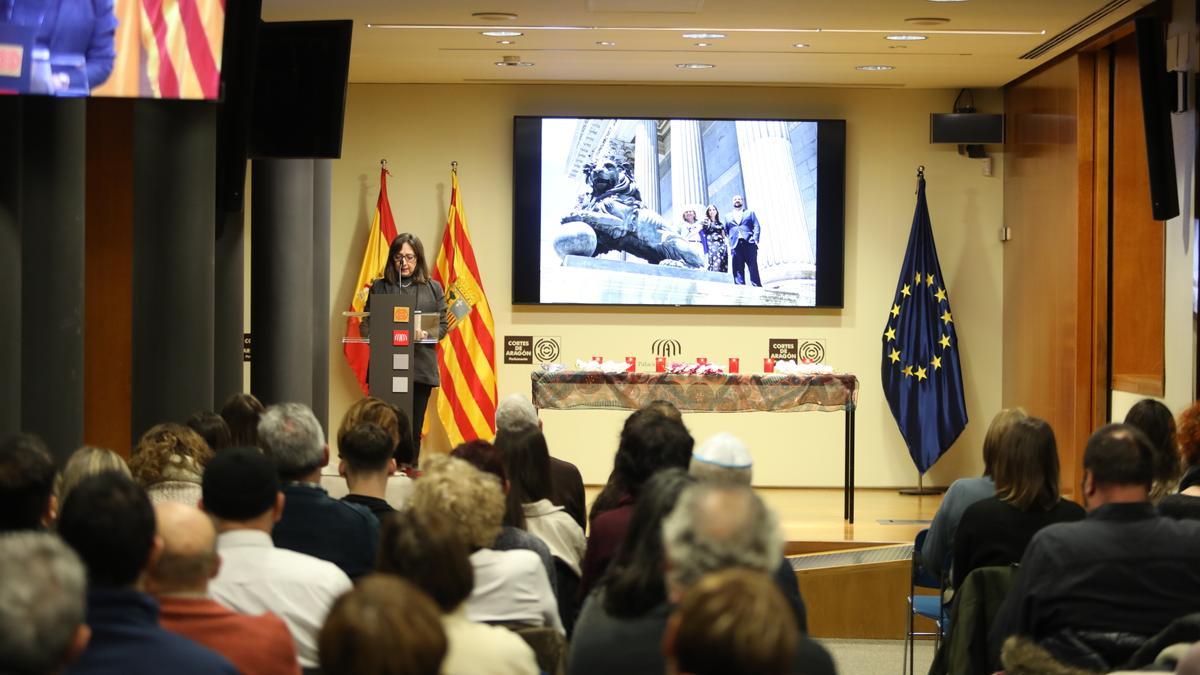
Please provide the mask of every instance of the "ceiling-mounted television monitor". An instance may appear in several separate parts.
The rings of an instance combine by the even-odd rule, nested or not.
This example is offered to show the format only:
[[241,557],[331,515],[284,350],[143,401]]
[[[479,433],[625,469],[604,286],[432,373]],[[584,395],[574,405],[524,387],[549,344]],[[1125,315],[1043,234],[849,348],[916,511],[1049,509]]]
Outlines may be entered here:
[[73,97],[96,96],[111,97],[214,100],[219,97],[226,0],[189,0],[174,2],[167,0],[0,0],[0,93]]
[[842,307],[844,258],[845,120],[692,119],[537,117],[514,117],[513,304],[804,307]]

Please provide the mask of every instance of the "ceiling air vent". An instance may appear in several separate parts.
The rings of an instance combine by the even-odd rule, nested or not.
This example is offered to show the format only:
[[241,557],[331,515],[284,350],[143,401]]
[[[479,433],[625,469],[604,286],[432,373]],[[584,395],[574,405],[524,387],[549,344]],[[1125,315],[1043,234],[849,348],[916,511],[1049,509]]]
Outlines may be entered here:
[[1131,1],[1129,0],[1112,0],[1103,6],[1080,20],[1019,57],[1021,59],[1037,59],[1051,51],[1075,37],[1097,22],[1103,19]]

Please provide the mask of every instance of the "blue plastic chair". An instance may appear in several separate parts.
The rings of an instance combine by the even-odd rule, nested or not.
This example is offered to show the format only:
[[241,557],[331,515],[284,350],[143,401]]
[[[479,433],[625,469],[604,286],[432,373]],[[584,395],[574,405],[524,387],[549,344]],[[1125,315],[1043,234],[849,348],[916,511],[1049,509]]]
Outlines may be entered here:
[[[945,590],[943,580],[936,577],[926,570],[921,561],[921,552],[929,529],[922,529],[917,535],[914,542],[910,581],[910,592],[907,598],[907,631],[905,645],[905,657],[902,667],[902,673],[914,673],[915,648],[914,641],[915,637],[933,637],[935,641],[935,651],[948,630],[949,622],[949,612],[943,601]],[[922,616],[934,622],[937,627],[937,632],[914,632],[915,616]],[[916,595],[917,588],[934,589],[939,592],[935,595]]]

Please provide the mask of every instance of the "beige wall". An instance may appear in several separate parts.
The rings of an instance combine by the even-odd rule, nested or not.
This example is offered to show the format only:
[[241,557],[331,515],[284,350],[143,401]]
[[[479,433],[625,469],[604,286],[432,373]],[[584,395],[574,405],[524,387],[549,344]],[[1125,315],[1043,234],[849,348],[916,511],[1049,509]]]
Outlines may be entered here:
[[[744,373],[762,362],[770,336],[826,339],[827,361],[837,370],[857,373],[862,383],[858,420],[858,486],[913,485],[917,476],[883,398],[880,382],[881,334],[893,294],[913,212],[916,166],[925,164],[931,216],[962,347],[966,401],[972,420],[957,444],[928,475],[930,485],[981,472],[979,449],[987,423],[1000,405],[1001,359],[1002,155],[995,156],[994,177],[982,176],[982,162],[959,156],[953,146],[928,144],[928,113],[949,111],[955,90],[652,87],[549,85],[350,85],[348,96],[342,158],[334,163],[330,338],[332,342],[330,416],[333,428],[358,391],[337,345],[345,327],[340,313],[349,303],[377,194],[379,159],[390,160],[389,193],[398,228],[418,234],[432,254],[440,243],[449,192],[449,162],[458,160],[466,216],[495,318],[498,345],[507,334],[559,337],[564,363],[596,354],[651,360],[650,343],[661,336],[680,340],[687,358],[703,355],[721,364],[729,355],[741,357]],[[640,309],[513,308],[510,301],[512,116],[537,114],[643,116],[838,118],[847,120],[846,256],[845,309],[787,311]],[[685,420],[698,442],[723,429],[745,438],[756,458],[756,484],[831,487],[841,484],[843,416],[839,413],[755,414],[738,415],[688,414]],[[552,453],[579,464],[588,483],[602,482],[608,474],[623,414],[612,412],[547,411],[542,414]],[[499,394],[529,393],[529,366],[499,366]],[[979,92],[979,109],[999,113],[1002,103],[998,92]],[[442,435],[426,440],[426,449],[445,443]]]

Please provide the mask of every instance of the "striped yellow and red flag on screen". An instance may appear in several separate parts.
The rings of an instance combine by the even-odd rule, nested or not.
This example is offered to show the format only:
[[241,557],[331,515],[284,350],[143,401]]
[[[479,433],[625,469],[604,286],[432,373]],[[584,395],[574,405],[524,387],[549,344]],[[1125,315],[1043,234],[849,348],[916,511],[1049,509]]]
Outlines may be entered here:
[[493,317],[483,289],[479,269],[470,240],[462,207],[456,169],[452,174],[452,187],[447,225],[432,277],[444,287],[449,329],[437,346],[440,381],[440,393],[437,399],[437,411],[452,448],[469,439],[493,439],[497,389]]
[[[381,276],[388,258],[390,244],[397,234],[386,190],[387,168],[383,165],[380,176],[380,189],[376,207],[371,222],[368,240],[350,308],[350,312],[363,312],[371,284]],[[344,355],[355,375],[364,394],[368,394],[367,376],[369,361],[369,344],[348,342],[343,344]],[[347,321],[346,337],[359,338],[360,318],[351,316]]]
[[145,80],[142,86],[149,86],[152,96],[159,98],[216,99],[219,91],[222,45],[226,0],[140,0],[142,53],[145,59]]

